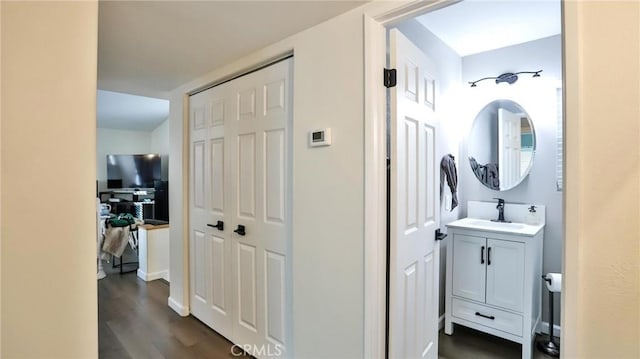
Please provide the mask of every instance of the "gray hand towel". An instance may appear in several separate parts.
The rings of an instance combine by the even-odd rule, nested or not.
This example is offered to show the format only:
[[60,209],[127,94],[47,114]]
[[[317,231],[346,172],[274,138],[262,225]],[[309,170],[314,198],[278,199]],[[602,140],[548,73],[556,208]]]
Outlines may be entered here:
[[442,202],[444,182],[444,177],[446,176],[447,183],[450,189],[452,196],[451,211],[458,206],[457,191],[457,171],[455,163],[455,158],[452,154],[448,154],[442,157],[440,168],[440,198]]
[[493,163],[489,163],[485,165],[486,169],[487,177],[486,183],[491,189],[498,190],[500,189],[500,182],[499,178],[498,165]]

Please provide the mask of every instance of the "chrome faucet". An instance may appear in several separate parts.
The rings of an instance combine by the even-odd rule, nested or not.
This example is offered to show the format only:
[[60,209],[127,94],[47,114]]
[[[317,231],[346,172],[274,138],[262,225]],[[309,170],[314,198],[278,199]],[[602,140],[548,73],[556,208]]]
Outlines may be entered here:
[[504,217],[504,210],[505,202],[503,199],[499,198],[493,198],[497,200],[498,200],[498,205],[497,203],[496,209],[498,209],[498,218],[491,221],[497,222],[508,223],[512,222],[510,221],[506,221]]

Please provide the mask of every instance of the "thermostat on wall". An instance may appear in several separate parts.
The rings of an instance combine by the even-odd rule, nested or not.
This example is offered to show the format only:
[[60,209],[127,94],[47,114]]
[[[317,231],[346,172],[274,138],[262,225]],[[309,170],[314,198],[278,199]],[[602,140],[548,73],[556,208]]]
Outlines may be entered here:
[[331,128],[326,128],[324,129],[320,129],[311,131],[309,135],[309,145],[312,147],[328,146],[331,145]]

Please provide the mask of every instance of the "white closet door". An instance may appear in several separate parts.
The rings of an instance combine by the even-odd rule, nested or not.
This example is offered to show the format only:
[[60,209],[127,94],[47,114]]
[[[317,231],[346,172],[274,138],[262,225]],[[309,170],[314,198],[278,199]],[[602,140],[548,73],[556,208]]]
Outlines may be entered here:
[[[190,276],[191,312],[210,327],[258,357],[290,355],[292,298],[291,294],[290,221],[290,128],[292,119],[291,98],[292,59],[288,59],[192,96],[190,102]],[[224,225],[216,228],[219,220]]]
[[[229,84],[224,84],[190,97],[190,259],[190,279],[191,313],[225,337],[231,339],[233,334],[233,309],[231,272],[231,220],[232,206],[229,174],[229,146],[225,134],[233,102],[231,98]],[[219,220],[224,225],[214,228]]]
[[439,226],[439,178],[437,169],[436,150],[437,123],[435,114],[436,94],[435,70],[431,60],[396,29],[390,31],[390,65],[397,70],[397,86],[391,89],[391,218],[390,263],[390,302],[389,357],[394,358],[438,358],[438,336],[439,242],[435,241],[435,231]]
[[258,350],[262,347],[286,355],[289,348],[291,299],[291,266],[289,237],[289,180],[290,176],[289,159],[291,111],[291,81],[292,59],[288,59],[237,79],[231,82],[235,114],[230,124],[228,140],[233,142],[231,177],[231,192],[234,199],[233,224],[233,271],[235,287],[234,303],[237,313],[234,323],[234,340],[238,343],[254,345],[254,356],[261,357],[269,354]]

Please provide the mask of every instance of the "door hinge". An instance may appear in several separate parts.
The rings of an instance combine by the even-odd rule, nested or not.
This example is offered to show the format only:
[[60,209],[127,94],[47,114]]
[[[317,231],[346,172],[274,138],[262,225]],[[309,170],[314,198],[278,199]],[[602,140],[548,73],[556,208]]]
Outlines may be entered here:
[[384,86],[387,88],[395,87],[397,83],[397,79],[396,74],[397,73],[396,69],[386,69],[385,67],[384,72]]

